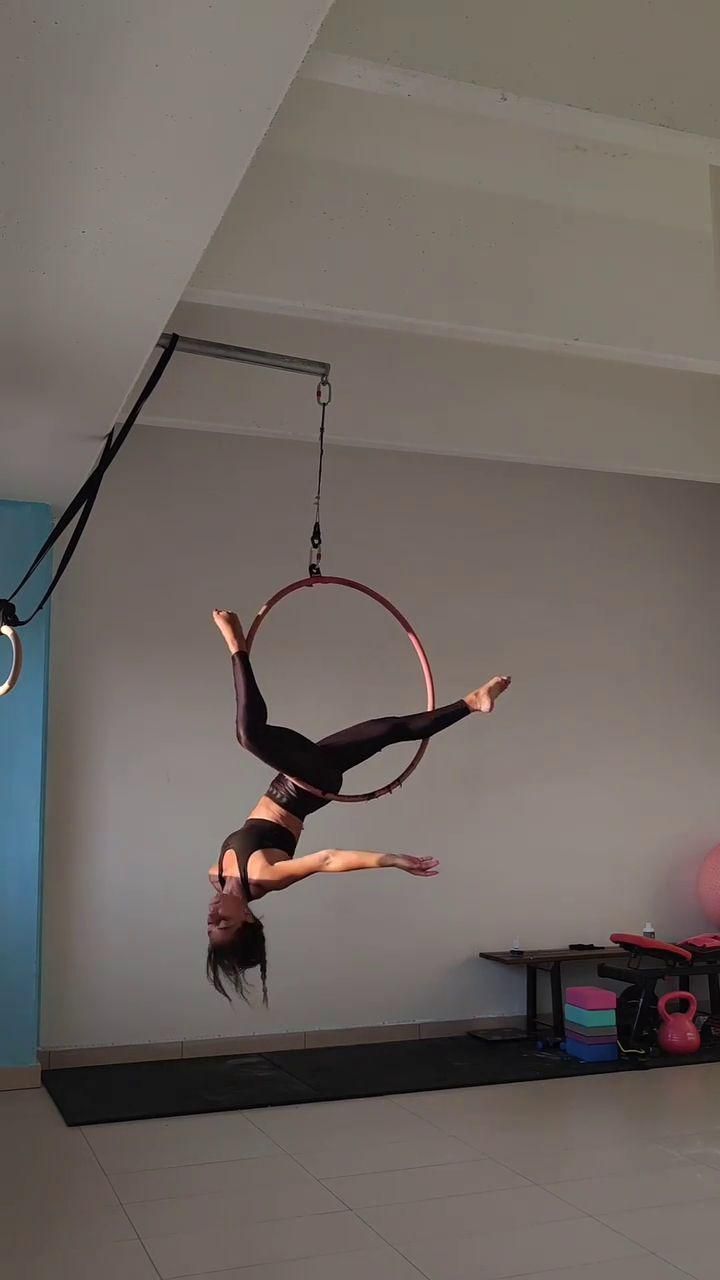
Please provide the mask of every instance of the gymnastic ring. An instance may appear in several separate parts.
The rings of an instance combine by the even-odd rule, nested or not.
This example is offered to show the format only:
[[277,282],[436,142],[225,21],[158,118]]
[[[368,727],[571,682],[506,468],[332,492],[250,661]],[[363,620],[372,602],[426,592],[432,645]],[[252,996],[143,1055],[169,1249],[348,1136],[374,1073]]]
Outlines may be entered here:
[[[365,595],[378,603],[397,620],[405,631],[417,655],[425,682],[428,712],[435,709],[435,692],[433,676],[426,652],[419,638],[407,619],[389,600],[373,589],[357,581],[340,577],[326,576],[307,577],[293,582],[276,593],[260,609],[249,630],[247,637],[248,653],[263,621],[275,605],[300,589],[329,585],[341,586]],[[428,738],[421,741],[418,748],[408,766],[390,784],[366,793],[341,795],[323,791],[299,779],[290,779],[298,786],[323,799],[348,803],[364,802],[390,794],[400,787],[418,766],[428,747]]]
[[12,662],[10,672],[6,680],[0,687],[0,697],[11,692],[15,686],[20,676],[23,662],[23,653],[20,638],[16,631],[8,625],[4,624],[0,628],[0,633],[8,638],[12,647]]

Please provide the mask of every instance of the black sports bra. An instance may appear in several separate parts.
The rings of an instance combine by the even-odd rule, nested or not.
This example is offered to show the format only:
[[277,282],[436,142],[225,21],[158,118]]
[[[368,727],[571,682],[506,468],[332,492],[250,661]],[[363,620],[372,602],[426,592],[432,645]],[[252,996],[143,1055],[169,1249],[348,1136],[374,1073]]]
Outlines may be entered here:
[[228,836],[222,844],[218,866],[218,879],[221,889],[224,890],[227,877],[223,873],[224,854],[232,848],[236,856],[242,888],[248,902],[253,900],[247,870],[249,859],[253,852],[262,849],[279,849],[292,857],[297,847],[297,838],[285,827],[278,823],[263,819],[248,819],[242,827]]

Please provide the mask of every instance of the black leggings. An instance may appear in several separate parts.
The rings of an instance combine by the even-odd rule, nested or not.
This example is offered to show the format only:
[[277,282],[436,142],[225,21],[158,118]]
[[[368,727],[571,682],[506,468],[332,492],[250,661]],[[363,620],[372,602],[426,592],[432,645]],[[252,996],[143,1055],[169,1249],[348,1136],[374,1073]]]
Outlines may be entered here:
[[237,737],[242,746],[270,767],[324,791],[338,793],[342,784],[342,776],[345,771],[369,759],[389,745],[429,738],[468,715],[470,710],[464,700],[433,710],[405,716],[380,718],[359,723],[315,743],[292,729],[267,724],[267,707],[256,682],[248,653],[235,653],[232,658],[237,707]]

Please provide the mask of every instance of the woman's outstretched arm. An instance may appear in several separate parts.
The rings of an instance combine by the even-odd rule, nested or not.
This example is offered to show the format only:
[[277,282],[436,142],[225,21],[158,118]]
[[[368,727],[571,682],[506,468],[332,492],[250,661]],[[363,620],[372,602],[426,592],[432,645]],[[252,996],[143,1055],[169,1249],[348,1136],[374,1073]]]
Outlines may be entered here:
[[438,875],[438,859],[365,851],[329,849],[320,851],[292,860],[281,860],[256,872],[252,868],[252,878],[268,890],[280,890],[316,874],[325,873],[344,873],[354,871],[380,869],[395,869],[404,871],[415,876],[426,878]]
[[433,858],[349,850],[326,850],[314,856],[323,859],[323,864],[318,869],[324,872],[338,873],[368,869],[396,869],[420,876],[437,876],[438,860]]

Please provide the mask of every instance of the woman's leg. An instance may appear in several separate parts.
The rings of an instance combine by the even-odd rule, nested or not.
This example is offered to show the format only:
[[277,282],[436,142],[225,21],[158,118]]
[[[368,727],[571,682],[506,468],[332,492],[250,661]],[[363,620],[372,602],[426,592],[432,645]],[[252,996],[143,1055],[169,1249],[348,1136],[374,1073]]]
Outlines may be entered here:
[[492,712],[496,698],[510,685],[510,677],[495,677],[479,690],[456,702],[434,710],[404,716],[381,718],[360,723],[322,740],[317,745],[327,753],[334,766],[343,772],[367,760],[391,744],[428,739],[476,711]]
[[321,740],[317,745],[337,769],[343,772],[369,759],[391,745],[429,738],[470,714],[470,708],[462,700],[451,705],[428,712],[405,716],[380,718],[360,723]]
[[214,618],[225,639],[232,656],[236,698],[238,740],[247,750],[274,769],[325,791],[337,793],[342,783],[342,773],[370,758],[392,744],[429,738],[475,711],[491,712],[496,699],[510,684],[510,677],[495,677],[479,690],[448,706],[410,715],[370,720],[350,727],[315,743],[292,729],[267,724],[267,707],[255,679],[240,621],[235,614],[215,611]]
[[267,708],[258,688],[247,652],[239,651],[233,655],[232,661],[236,698],[236,727],[238,740],[245,749],[275,770],[306,781],[322,790],[332,790],[338,781],[336,767],[326,753],[317,745],[299,733],[286,727],[273,725],[267,723]]
[[213,616],[227,643],[231,653],[236,699],[236,730],[238,740],[243,747],[271,768],[306,781],[322,790],[333,791],[339,783],[337,771],[330,758],[311,740],[288,728],[267,724],[267,708],[254,676],[241,625],[236,615],[216,611]]

